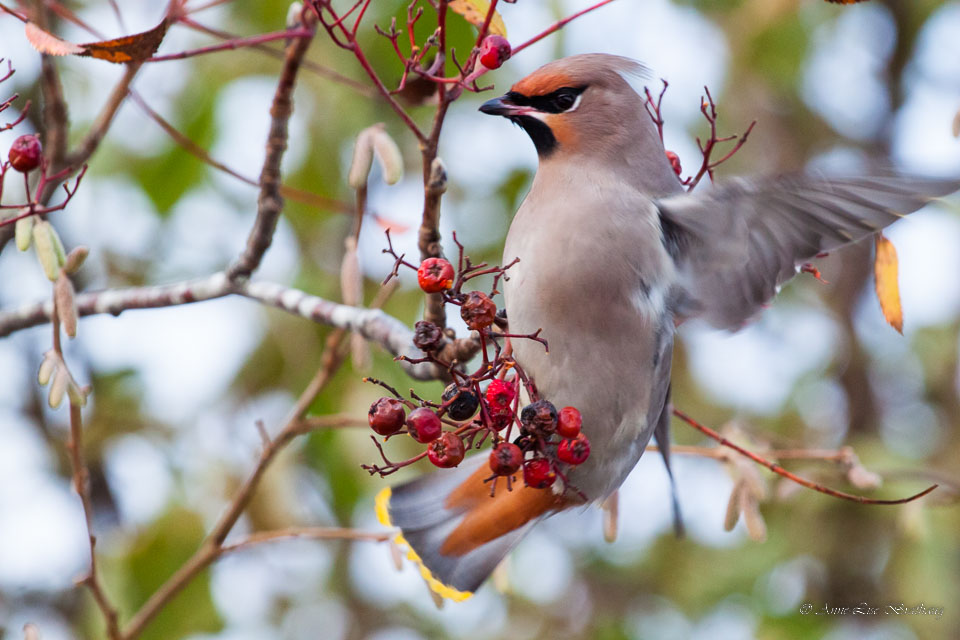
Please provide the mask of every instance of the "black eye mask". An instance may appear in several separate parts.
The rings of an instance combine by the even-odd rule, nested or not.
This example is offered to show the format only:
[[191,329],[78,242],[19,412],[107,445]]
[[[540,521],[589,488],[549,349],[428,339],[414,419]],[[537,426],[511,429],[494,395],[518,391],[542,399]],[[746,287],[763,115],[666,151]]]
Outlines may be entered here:
[[528,106],[545,113],[563,113],[570,109],[575,103],[577,98],[588,87],[583,86],[579,87],[563,87],[547,94],[529,97],[513,91],[507,93],[506,98],[512,103],[519,106]]

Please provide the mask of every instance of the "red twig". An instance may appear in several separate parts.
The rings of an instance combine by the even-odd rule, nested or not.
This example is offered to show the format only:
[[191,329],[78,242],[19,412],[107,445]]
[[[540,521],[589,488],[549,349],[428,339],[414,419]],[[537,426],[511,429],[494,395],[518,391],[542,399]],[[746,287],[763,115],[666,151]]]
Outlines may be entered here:
[[920,492],[905,498],[888,500],[867,498],[868,497],[838,491],[803,478],[792,473],[780,466],[732,442],[713,430],[701,424],[683,412],[677,409],[673,409],[673,415],[722,445],[732,449],[769,469],[774,472],[796,483],[819,492],[838,498],[863,504],[880,505],[894,505],[907,503],[918,499],[930,493],[940,485],[935,484]]
[[[718,137],[716,125],[717,117],[716,105],[708,89],[705,85],[706,99],[701,99],[701,112],[710,125],[710,136],[704,145],[698,136],[697,142],[702,154],[702,161],[701,166],[695,176],[684,181],[689,190],[693,190],[706,173],[713,181],[713,172],[716,167],[730,159],[746,142],[749,135],[756,123],[756,119],[752,122],[741,136]],[[725,142],[737,140],[733,148],[719,160],[711,161],[711,157],[717,143]]]
[[[19,220],[30,216],[41,215],[63,210],[74,196],[87,169],[87,165],[83,165],[77,176],[72,190],[67,183],[62,185],[66,195],[65,199],[59,204],[50,206],[40,206],[37,199],[32,199],[29,203],[17,205],[0,205],[0,209],[24,209],[24,211],[13,217],[0,221],[0,227],[16,223]],[[49,177],[44,174],[38,183],[36,192],[38,196],[48,182],[59,181],[73,168],[69,168]]]
[[661,142],[663,142],[663,128],[664,122],[661,107],[663,98],[669,84],[666,80],[661,78],[661,81],[663,86],[659,95],[655,102],[649,88],[645,87],[644,88],[646,98],[645,107],[647,111],[657,128]]
[[355,37],[362,15],[362,11],[352,29],[348,30],[342,23],[342,17],[337,14],[331,4],[330,0],[313,0],[309,5],[334,42],[340,47],[352,52],[377,89],[391,107],[422,144],[427,143],[427,137],[386,87],[368,60],[362,48],[358,44]]
[[222,51],[254,46],[273,41],[295,38],[311,37],[312,33],[309,29],[301,28],[291,29],[232,40],[218,44],[192,50],[149,58],[144,62],[158,62],[182,59]]
[[[741,136],[734,135],[720,138],[717,133],[717,113],[716,106],[709,89],[704,86],[706,97],[701,99],[701,112],[708,123],[710,136],[704,144],[698,136],[696,140],[702,156],[701,164],[696,174],[680,180],[683,185],[691,192],[705,175],[709,175],[711,182],[714,178],[713,172],[719,165],[725,162],[735,155],[746,142],[757,121],[752,122]],[[663,129],[664,121],[661,108],[663,98],[668,86],[668,81],[661,79],[663,87],[659,95],[655,101],[649,88],[645,87],[645,107],[651,119],[657,128],[659,137],[663,143]],[[730,151],[716,161],[711,159],[718,143],[735,141],[737,142]],[[668,151],[668,156],[673,156],[671,163],[676,163],[674,169],[680,178],[681,168],[675,155]]]
[[583,15],[614,1],[612,0],[604,0],[558,21],[540,33],[523,43],[512,48],[512,55],[515,55],[519,52],[549,35],[557,31],[573,20]]

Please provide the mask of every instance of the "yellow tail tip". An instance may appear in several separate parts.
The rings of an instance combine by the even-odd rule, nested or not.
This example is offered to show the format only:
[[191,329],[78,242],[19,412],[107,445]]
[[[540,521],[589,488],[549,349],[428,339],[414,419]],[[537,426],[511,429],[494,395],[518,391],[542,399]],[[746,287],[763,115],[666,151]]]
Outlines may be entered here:
[[[461,591],[438,580],[424,564],[419,556],[405,539],[399,531],[392,542],[407,550],[407,558],[417,566],[422,576],[431,590],[440,596],[458,602],[464,601],[472,596],[473,592]],[[375,508],[378,521],[384,526],[393,528],[389,513],[389,502],[391,495],[391,487],[386,487],[378,493],[375,499]]]

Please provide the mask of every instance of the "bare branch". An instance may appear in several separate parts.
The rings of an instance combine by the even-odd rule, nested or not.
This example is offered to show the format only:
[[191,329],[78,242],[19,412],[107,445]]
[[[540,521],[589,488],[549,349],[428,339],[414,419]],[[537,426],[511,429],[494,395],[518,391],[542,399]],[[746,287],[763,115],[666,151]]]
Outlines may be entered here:
[[882,505],[892,505],[908,503],[918,499],[932,492],[939,485],[935,484],[920,492],[905,498],[888,500],[867,498],[868,497],[838,491],[803,478],[792,473],[780,466],[732,442],[715,431],[701,424],[683,412],[677,409],[672,409],[675,416],[722,445],[730,448],[744,456],[780,475],[800,485],[834,497],[863,504]]
[[286,529],[271,531],[257,532],[239,541],[229,544],[223,545],[220,551],[220,555],[242,550],[265,543],[290,539],[339,540],[386,542],[396,534],[391,531],[380,531],[372,532],[348,528],[328,527],[294,527]]
[[[78,316],[85,316],[108,313],[115,316],[126,310],[168,307],[182,304],[223,297],[231,292],[229,281],[221,271],[210,276],[173,284],[108,290],[78,294],[76,298]],[[0,338],[17,331],[49,322],[53,314],[53,302],[47,301],[29,304],[12,311],[0,312]]]
[[271,244],[278,218],[283,208],[283,199],[280,193],[280,168],[288,137],[288,122],[293,110],[292,96],[298,70],[305,54],[312,40],[314,23],[309,12],[305,14],[311,22],[305,25],[305,35],[292,40],[287,47],[285,61],[271,107],[271,125],[267,143],[267,149],[260,177],[260,189],[257,217],[249,236],[246,249],[241,255],[226,271],[228,278],[234,281],[249,277],[259,266],[264,254]]

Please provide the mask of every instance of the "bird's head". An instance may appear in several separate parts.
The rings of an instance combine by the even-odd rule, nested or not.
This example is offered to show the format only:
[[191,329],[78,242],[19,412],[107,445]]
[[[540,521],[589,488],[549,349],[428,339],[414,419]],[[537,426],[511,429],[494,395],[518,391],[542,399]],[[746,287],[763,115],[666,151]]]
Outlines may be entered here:
[[565,58],[549,63],[513,85],[505,95],[485,102],[480,108],[483,113],[504,116],[523,128],[533,140],[540,158],[580,157],[596,153],[617,153],[620,145],[638,142],[640,131],[635,129],[651,123],[639,120],[643,113],[643,101],[626,80],[625,75],[645,75],[645,67],[627,58],[603,54],[584,54]]

